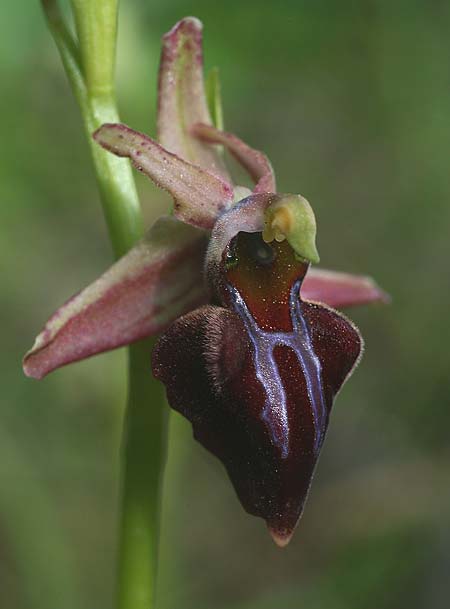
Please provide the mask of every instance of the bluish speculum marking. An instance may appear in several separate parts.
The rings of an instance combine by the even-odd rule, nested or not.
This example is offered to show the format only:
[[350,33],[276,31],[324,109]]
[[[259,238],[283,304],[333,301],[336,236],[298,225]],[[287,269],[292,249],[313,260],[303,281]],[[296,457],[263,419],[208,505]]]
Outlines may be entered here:
[[302,311],[302,305],[299,297],[301,284],[300,279],[291,287],[289,299],[289,312],[293,330],[289,332],[270,331],[261,329],[249,309],[239,290],[234,286],[227,284],[234,308],[244,323],[253,347],[254,364],[257,377],[267,394],[261,418],[268,424],[274,444],[280,449],[282,458],[288,458],[290,447],[290,436],[286,393],[274,355],[274,351],[277,346],[286,346],[294,352],[300,365],[305,381],[313,418],[315,435],[314,450],[317,455],[323,442],[326,425],[327,414],[322,381],[322,370],[320,362],[314,351],[308,325]]

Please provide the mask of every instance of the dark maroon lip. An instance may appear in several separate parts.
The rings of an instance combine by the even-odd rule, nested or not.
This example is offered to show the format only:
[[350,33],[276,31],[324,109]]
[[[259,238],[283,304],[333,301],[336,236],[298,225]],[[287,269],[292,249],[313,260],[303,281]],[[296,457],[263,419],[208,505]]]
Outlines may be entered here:
[[[324,441],[334,397],[358,360],[363,342],[358,331],[344,316],[326,307],[301,300],[301,285],[308,266],[299,266],[297,271],[281,267],[271,274],[269,264],[260,268],[261,278],[269,278],[269,284],[260,292],[252,291],[246,282],[254,280],[242,252],[252,251],[244,248],[230,275],[224,264],[216,265],[214,271],[220,275],[211,279],[221,286],[219,306],[207,305],[179,318],[160,339],[155,348],[152,361],[154,375],[165,384],[169,404],[191,422],[195,438],[223,463],[239,498],[246,511],[265,520],[275,542],[281,547],[288,543],[303,511],[321,448]],[[267,289],[277,291],[277,279],[285,271],[292,279],[287,298],[258,302]],[[262,306],[266,316],[273,314],[271,302],[276,302],[276,314],[271,316],[271,328],[262,327],[253,312]],[[254,239],[250,234],[242,233],[242,239]],[[277,325],[276,315],[281,313],[283,320]],[[286,317],[291,320],[286,328]]]

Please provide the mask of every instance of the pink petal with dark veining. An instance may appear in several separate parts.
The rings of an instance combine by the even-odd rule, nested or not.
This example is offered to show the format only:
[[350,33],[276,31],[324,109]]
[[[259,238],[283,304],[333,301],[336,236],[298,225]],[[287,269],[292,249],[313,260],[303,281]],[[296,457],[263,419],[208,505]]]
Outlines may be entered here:
[[161,331],[176,318],[205,302],[207,298],[201,277],[206,245],[206,237],[204,233],[180,222],[171,217],[161,217],[139,243],[91,285],[65,303],[49,320],[24,359],[24,370],[27,375],[36,378],[41,378],[58,367],[129,343]]
[[176,217],[185,222],[201,228],[212,228],[218,215],[232,204],[233,196],[233,190],[230,185],[218,177],[188,162],[166,150],[149,137],[122,124],[103,124],[94,134],[94,139],[104,148],[121,157],[129,157],[138,170],[143,172],[154,181],[156,185],[168,191],[174,198],[174,213]]
[[212,124],[206,100],[203,75],[202,36],[202,24],[197,18],[187,17],[176,24],[163,38],[163,45],[160,65],[158,95],[158,140],[168,150],[189,161],[228,180],[228,175],[222,159],[213,146],[203,143],[191,135],[190,127],[197,122]]
[[197,124],[192,127],[192,133],[198,138],[206,142],[224,145],[243,167],[244,167],[256,184],[253,193],[276,193],[276,188],[275,176],[269,160],[265,154],[250,147],[236,136],[230,133],[221,131],[210,125],[206,124]]
[[389,295],[384,292],[370,277],[339,272],[322,269],[310,268],[304,280],[301,291],[302,298],[306,300],[323,303],[336,308],[340,308],[368,304],[372,302],[390,303]]

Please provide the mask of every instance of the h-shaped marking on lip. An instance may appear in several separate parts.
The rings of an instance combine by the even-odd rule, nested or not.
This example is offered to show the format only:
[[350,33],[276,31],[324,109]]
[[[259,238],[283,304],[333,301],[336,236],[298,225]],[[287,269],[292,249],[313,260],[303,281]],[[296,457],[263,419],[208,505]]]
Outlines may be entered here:
[[289,307],[292,326],[292,332],[273,332],[262,330],[250,312],[244,298],[234,286],[228,284],[235,310],[243,320],[254,349],[254,362],[256,374],[266,393],[266,399],[262,417],[269,425],[274,443],[281,451],[282,458],[287,458],[289,454],[289,430],[286,392],[273,354],[276,346],[287,346],[295,353],[300,364],[305,380],[313,417],[315,434],[314,450],[317,455],[322,443],[326,425],[327,413],[323,390],[321,363],[314,351],[307,322],[304,317],[299,296],[302,281],[298,280],[291,288],[289,299]]

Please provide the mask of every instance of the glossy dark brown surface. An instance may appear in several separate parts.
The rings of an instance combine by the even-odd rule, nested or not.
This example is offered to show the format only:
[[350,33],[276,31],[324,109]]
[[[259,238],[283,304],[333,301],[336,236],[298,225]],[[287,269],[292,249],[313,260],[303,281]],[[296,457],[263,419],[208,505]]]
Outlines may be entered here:
[[307,266],[296,260],[287,244],[275,244],[272,253],[256,234],[241,233],[225,253],[222,282],[225,307],[208,305],[178,319],[161,338],[153,353],[153,372],[165,384],[170,405],[191,421],[196,439],[220,459],[225,466],[242,504],[248,512],[265,519],[277,543],[284,545],[290,538],[303,509],[326,430],[334,397],[359,357],[361,346],[360,334],[349,321],[338,313],[325,307],[300,301],[299,292]]

